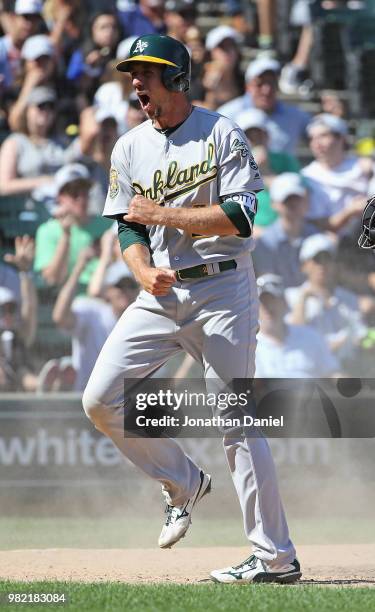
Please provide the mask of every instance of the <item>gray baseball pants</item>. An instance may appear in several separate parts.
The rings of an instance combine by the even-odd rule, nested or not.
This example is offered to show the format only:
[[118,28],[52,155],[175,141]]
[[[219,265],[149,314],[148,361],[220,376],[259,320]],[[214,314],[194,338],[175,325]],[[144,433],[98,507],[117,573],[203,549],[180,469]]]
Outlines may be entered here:
[[[199,468],[173,438],[124,437],[124,380],[131,379],[148,377],[170,358],[182,350],[190,354],[202,364],[206,379],[250,378],[254,376],[256,339],[258,327],[258,299],[254,273],[250,257],[241,257],[236,269],[193,281],[177,282],[166,297],[157,298],[142,290],[137,299],[122,315],[102,349],[83,395],[83,404],[85,412],[99,430],[108,436],[125,456],[152,478],[158,480],[168,493],[172,505],[181,505],[194,494],[199,483]],[[272,567],[293,561],[295,556],[279,494],[275,469],[266,438],[258,436],[234,438],[226,434],[223,440],[226,456],[242,510],[245,533],[252,545],[254,553]]]

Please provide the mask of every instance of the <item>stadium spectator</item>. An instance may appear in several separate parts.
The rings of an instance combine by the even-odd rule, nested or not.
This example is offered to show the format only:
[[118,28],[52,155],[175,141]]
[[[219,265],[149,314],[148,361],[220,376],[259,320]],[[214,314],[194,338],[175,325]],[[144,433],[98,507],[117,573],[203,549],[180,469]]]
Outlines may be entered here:
[[29,273],[33,263],[34,253],[34,241],[28,236],[18,236],[15,240],[15,253],[5,255],[4,260],[13,266],[18,271],[19,289],[19,303],[15,293],[9,287],[0,286],[0,308],[1,312],[0,319],[1,346],[0,353],[0,390],[16,390],[35,391],[37,378],[33,371],[33,368],[28,350],[32,345],[35,338],[37,322],[37,294],[32,280]]
[[125,38],[131,36],[138,36],[157,33],[160,34],[166,34],[166,25],[164,20],[165,14],[165,4],[164,0],[139,0],[139,4],[135,4],[126,10],[118,10],[118,13],[122,28],[122,32]]
[[57,83],[56,78],[57,65],[55,57],[55,50],[48,36],[42,34],[33,36],[27,39],[22,49],[21,55],[23,62],[23,73],[22,86],[15,104],[10,109],[8,121],[12,131],[20,131],[22,128],[22,118],[28,103],[29,97],[33,89],[39,86],[46,86],[55,89]]
[[0,195],[7,195],[33,192],[38,200],[37,190],[52,184],[54,173],[63,165],[80,157],[81,153],[75,142],[68,146],[62,137],[54,132],[56,117],[56,95],[54,90],[41,86],[33,89],[29,95],[24,114],[24,129],[20,132],[9,135],[3,143],[0,150]]
[[260,305],[259,315],[260,325],[260,331],[257,336],[256,365],[255,378],[314,378],[334,376],[340,369],[337,361],[329,349],[324,337],[317,331],[305,325],[296,325],[285,322],[285,316],[288,310],[284,295],[284,289],[281,277],[273,274],[266,274],[257,278],[257,283]]
[[336,242],[326,234],[316,234],[305,239],[300,250],[300,260],[302,269],[307,279],[300,287],[287,289],[286,298],[291,310],[289,322],[298,325],[310,325],[324,336],[332,352],[336,355],[343,367],[354,358],[357,347],[361,339],[365,336],[367,331],[362,319],[359,299],[355,294],[337,285],[337,271],[334,258],[336,250]]
[[164,19],[167,29],[167,34],[185,44],[187,43],[187,34],[190,27],[194,26],[196,17],[196,11],[193,0],[167,0],[165,7],[165,14]]
[[297,158],[289,153],[272,151],[269,147],[269,137],[268,118],[267,114],[258,109],[249,109],[239,114],[237,118],[237,123],[245,133],[250,145],[251,151],[258,166],[261,172],[265,189],[257,195],[258,201],[258,211],[255,219],[254,232],[254,236],[259,236],[264,228],[272,223],[277,217],[277,213],[274,207],[271,206],[271,201],[269,190],[276,175],[287,172],[298,173],[300,168]]
[[210,61],[205,63],[202,83],[206,91],[205,102],[208,107],[214,109],[230,100],[243,94],[244,88],[243,74],[240,70],[240,54],[239,45],[243,40],[242,36],[234,29],[225,25],[221,25],[209,31],[206,38],[206,48],[210,55]]
[[306,277],[301,268],[299,256],[304,239],[318,231],[315,226],[306,222],[305,217],[308,206],[308,192],[299,174],[285,173],[275,178],[272,184],[270,192],[273,207],[278,214],[278,219],[267,228],[257,241],[255,250],[253,254],[254,265],[257,276],[267,273],[272,273],[277,275],[282,279],[284,287],[295,287],[301,285]]
[[[94,95],[93,104],[101,109],[114,116],[117,121],[120,135],[127,130],[126,117],[129,105],[128,99],[133,91],[130,74],[126,73],[121,73],[113,66],[112,72],[108,77],[108,81],[99,86]],[[128,57],[131,46],[137,37],[132,36],[120,42],[117,49],[116,58],[116,63],[120,60]]]
[[291,8],[290,19],[290,23],[292,27],[299,27],[301,30],[296,50],[290,62],[286,63],[281,71],[279,83],[279,87],[281,92],[287,95],[294,95],[299,94],[303,96],[310,93],[313,85],[312,81],[306,80],[307,73],[309,65],[311,52],[313,44],[313,30],[309,4],[311,0],[294,0]]
[[106,339],[117,321],[123,314],[126,309],[135,299],[138,292],[138,285],[133,279],[128,277],[120,279],[117,283],[106,287],[104,291],[105,300],[84,296],[74,299],[80,278],[89,261],[94,257],[95,253],[91,246],[81,251],[67,281],[61,289],[53,311],[53,321],[61,328],[68,332],[72,338],[72,361],[76,374],[74,388],[77,392],[84,390],[98,355]]
[[43,15],[50,31],[50,35],[51,41],[58,50],[61,58],[66,66],[72,54],[79,44],[85,24],[87,20],[86,5],[79,0],[46,0],[43,6]]
[[90,28],[89,35],[80,48],[73,53],[68,66],[66,76],[68,80],[74,83],[81,108],[91,103],[109,61],[115,59],[117,46],[120,39],[120,26],[116,14],[109,12],[103,12],[93,16],[90,23]]
[[9,290],[13,295],[16,301],[18,310],[19,312],[21,301],[21,295],[19,274],[17,272],[15,268],[4,261],[0,261],[0,286]]
[[276,4],[275,0],[256,0],[258,15],[259,28],[258,45],[261,50],[270,52],[274,51],[275,19]]
[[320,93],[320,101],[322,112],[327,114],[334,115],[344,120],[348,113],[347,102],[348,102],[346,93],[339,92],[332,90],[322,90]]
[[14,8],[14,12],[9,20],[8,25],[9,29],[4,36],[0,37],[0,92],[5,92],[10,89],[15,85],[19,85],[19,81],[21,77],[21,49],[26,40],[38,32],[42,22],[41,16],[42,4],[39,0],[17,0]]
[[84,163],[89,170],[91,179],[93,184],[90,193],[89,214],[101,214],[103,205],[108,188],[110,165],[110,158],[113,147],[119,135],[116,118],[109,112],[102,108],[88,107],[81,112],[80,119],[80,129],[79,144],[82,155],[81,163]]
[[188,93],[189,97],[192,101],[198,101],[201,106],[204,100],[205,92],[202,82],[205,60],[206,62],[207,52],[201,31],[195,26],[191,26],[186,33],[186,45],[191,56],[191,81],[190,88]]
[[[101,217],[88,215],[89,193],[92,182],[87,168],[81,164],[68,164],[57,172],[55,178],[58,205],[55,211],[55,218],[51,219],[44,223],[38,228],[36,236],[36,253],[34,267],[35,272],[40,273],[46,284],[52,286],[63,284],[72,270],[80,252],[97,241],[108,227],[109,222]],[[91,260],[83,270],[79,279],[82,286],[86,287],[97,264],[97,258]]]
[[310,149],[315,159],[301,170],[311,191],[310,208],[308,212],[308,217],[316,222],[321,222],[321,228],[333,232],[350,233],[363,211],[363,201],[368,192],[370,181],[374,174],[374,162],[369,158],[361,158],[348,153],[348,128],[346,122],[338,117],[324,113],[314,117],[307,129],[310,142]]
[[[256,41],[255,36],[256,25],[258,25],[259,35],[264,33],[264,29],[269,30],[268,25],[264,19],[258,17],[256,13],[258,7],[256,2],[248,2],[248,0],[225,0],[225,14],[230,16],[230,23],[235,29],[246,37],[246,41],[249,46],[254,47],[258,46],[264,50],[272,53],[272,37],[268,36],[262,37],[262,44],[258,36],[258,41]],[[259,8],[263,9],[263,16],[268,7],[274,0],[261,0]]]
[[250,108],[257,108],[265,112],[268,116],[268,125],[270,133],[270,148],[274,151],[282,151],[294,154],[299,141],[305,136],[307,126],[311,119],[309,114],[295,106],[286,103],[278,99],[277,95],[278,79],[280,64],[272,58],[261,56],[249,64],[245,74],[246,86],[245,94],[219,107],[218,112],[236,121],[239,113]]

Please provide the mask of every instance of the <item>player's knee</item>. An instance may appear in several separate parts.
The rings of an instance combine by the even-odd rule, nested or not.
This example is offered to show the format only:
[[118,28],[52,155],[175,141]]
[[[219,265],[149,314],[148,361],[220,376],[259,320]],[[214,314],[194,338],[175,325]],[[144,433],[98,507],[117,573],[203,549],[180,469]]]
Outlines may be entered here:
[[82,401],[83,407],[87,417],[97,426],[102,422],[104,417],[105,407],[101,401],[92,393],[87,386],[83,394]]

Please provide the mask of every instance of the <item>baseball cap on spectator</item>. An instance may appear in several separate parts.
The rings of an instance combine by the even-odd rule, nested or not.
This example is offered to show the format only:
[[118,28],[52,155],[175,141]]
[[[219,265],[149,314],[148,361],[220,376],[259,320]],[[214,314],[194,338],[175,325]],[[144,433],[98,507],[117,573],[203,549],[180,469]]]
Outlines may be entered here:
[[223,41],[227,39],[231,39],[237,43],[241,43],[243,40],[243,38],[239,32],[233,28],[229,26],[225,25],[221,25],[209,31],[206,38],[206,44],[205,42],[206,49],[210,51],[219,46]]
[[247,83],[253,79],[257,77],[266,72],[274,72],[275,74],[279,74],[281,68],[280,63],[276,60],[266,56],[260,56],[250,63],[246,71],[245,75],[245,79]]
[[307,194],[307,190],[302,177],[298,173],[287,172],[279,175],[273,180],[270,189],[270,196],[272,201],[277,202],[284,202],[289,197],[295,195],[303,197]]
[[70,164],[67,164],[58,170],[55,175],[54,180],[57,193],[60,193],[64,187],[68,184],[78,180],[86,181],[88,186],[90,186],[92,182],[90,178],[90,174],[88,169],[82,164],[74,163]]
[[130,36],[120,42],[117,48],[116,54],[116,58],[119,59],[125,59],[129,57],[130,49],[133,43],[137,38],[137,36]]
[[315,234],[305,239],[302,244],[299,257],[302,263],[309,260],[314,258],[317,255],[324,252],[333,253],[336,251],[336,243],[329,236],[325,234],[319,233],[320,234]]
[[16,303],[17,301],[15,294],[8,288],[6,287],[0,287],[0,306],[10,303]]
[[42,14],[42,2],[39,0],[16,0],[14,11],[16,15],[23,15]]
[[104,277],[104,286],[112,286],[117,284],[122,278],[127,277],[133,277],[132,273],[126,264],[122,261],[116,261],[109,265],[109,266]]
[[327,113],[323,113],[316,115],[307,127],[307,132],[309,136],[312,129],[317,126],[322,126],[327,128],[331,132],[344,136],[348,136],[348,127],[346,122],[342,119],[334,115]]
[[41,35],[30,36],[25,42],[22,48],[21,55],[22,58],[28,60],[34,60],[42,56],[54,56],[54,47],[50,39],[47,35],[39,34]]
[[95,119],[97,123],[101,123],[107,119],[113,119],[117,124],[117,120],[113,113],[110,109],[103,107],[98,107],[96,111],[95,112]]
[[38,106],[38,105],[50,102],[56,104],[57,98],[55,91],[51,88],[44,86],[34,87],[30,93],[27,99],[27,106]]
[[253,128],[257,128],[262,130],[268,133],[268,127],[267,125],[268,121],[266,113],[259,109],[254,108],[242,112],[236,117],[236,122],[240,128],[244,131]]
[[282,277],[278,275],[270,273],[268,273],[258,277],[256,282],[257,282],[258,295],[260,296],[266,293],[268,293],[277,297],[284,297],[284,287]]

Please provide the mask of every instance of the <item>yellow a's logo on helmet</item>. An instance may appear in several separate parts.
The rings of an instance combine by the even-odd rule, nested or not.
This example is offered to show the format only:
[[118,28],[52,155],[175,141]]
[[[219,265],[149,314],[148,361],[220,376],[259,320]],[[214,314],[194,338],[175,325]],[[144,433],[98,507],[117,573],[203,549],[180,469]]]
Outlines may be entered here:
[[142,54],[144,50],[148,47],[148,42],[144,41],[140,40],[139,39],[136,46],[134,49],[133,53],[135,54],[137,53]]

